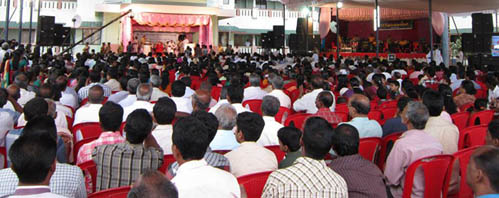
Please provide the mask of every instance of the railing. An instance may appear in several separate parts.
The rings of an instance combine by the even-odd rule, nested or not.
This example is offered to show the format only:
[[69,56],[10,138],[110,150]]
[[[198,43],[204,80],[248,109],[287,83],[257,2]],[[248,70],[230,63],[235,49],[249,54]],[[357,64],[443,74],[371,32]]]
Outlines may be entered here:
[[[77,7],[77,2],[75,1],[62,1],[60,6],[60,10],[75,10]],[[44,9],[58,9],[58,1],[54,0],[50,1],[44,0],[41,4],[41,8]],[[0,0],[0,7],[6,7],[7,5],[7,0]],[[29,8],[29,2],[28,0],[24,0],[23,3],[23,7],[25,8]],[[38,1],[40,0],[35,0],[33,3],[34,8],[38,10]],[[13,7],[14,5],[14,1],[18,1],[17,7],[18,6],[19,6],[20,1],[18,0],[11,0],[11,5],[9,6]]]
[[[257,18],[261,17],[278,18],[282,18],[283,14],[282,10],[277,10],[257,9],[245,9],[239,8],[241,9],[236,9],[236,16],[251,17]],[[286,18],[297,18],[301,17],[301,12],[297,11],[288,11],[288,10],[285,12]]]

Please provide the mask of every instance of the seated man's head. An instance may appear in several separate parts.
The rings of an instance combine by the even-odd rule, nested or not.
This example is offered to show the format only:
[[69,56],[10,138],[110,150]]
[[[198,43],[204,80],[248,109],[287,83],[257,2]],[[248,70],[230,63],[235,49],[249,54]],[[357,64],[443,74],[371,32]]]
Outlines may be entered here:
[[278,112],[280,107],[280,103],[278,99],[277,98],[273,96],[267,95],[268,96],[264,96],[262,100],[261,109],[264,116],[275,116]]
[[175,97],[183,97],[185,94],[186,86],[184,82],[179,80],[172,82],[172,96]]
[[152,93],[153,88],[151,84],[147,83],[142,83],[138,86],[136,96],[138,101],[149,101],[151,99]]
[[219,128],[223,130],[232,130],[236,124],[237,111],[236,110],[232,105],[228,104],[224,104],[220,106],[215,113],[215,115],[219,123]]
[[208,138],[210,143],[214,138],[217,132],[218,126],[219,128],[219,123],[215,115],[212,114],[205,111],[194,111],[191,115],[201,121],[205,127],[206,131],[208,134]]
[[427,90],[429,91],[425,91],[422,97],[423,103],[427,108],[429,112],[429,115],[433,117],[440,116],[444,106],[444,99],[442,95],[438,92],[433,90]]
[[425,127],[428,120],[430,116],[429,112],[426,106],[419,102],[414,101],[410,101],[407,105],[402,113],[401,117],[402,119],[402,123],[406,125],[409,130],[414,129],[423,130]]
[[370,103],[369,98],[368,98],[364,95],[359,94],[356,94],[352,95],[348,103],[349,115],[354,118],[357,117],[367,117],[368,114],[370,110]]
[[49,108],[48,104],[44,99],[40,97],[37,97],[32,99],[26,103],[23,109],[24,115],[25,120],[28,122],[34,118],[38,116],[45,115],[49,114],[48,113]]
[[159,87],[161,84],[161,77],[160,77],[157,75],[151,75],[149,80],[151,84],[155,87]]
[[127,197],[130,198],[155,197],[168,198],[178,198],[178,192],[176,188],[163,174],[156,170],[149,169],[144,171],[134,184]]
[[333,133],[333,129],[327,120],[319,117],[311,117],[306,120],[302,138],[301,142],[304,149],[305,156],[318,160],[322,160],[324,158],[331,148],[331,134]]
[[302,132],[298,129],[294,127],[284,127],[278,130],[278,136],[280,148],[283,152],[294,152],[298,151],[301,147],[300,145],[300,141],[302,136]]
[[263,119],[259,114],[251,112],[244,112],[239,114],[238,113],[236,120],[236,139],[239,143],[246,142],[256,142],[260,137],[264,127],[265,123]]
[[260,83],[261,79],[259,75],[255,73],[253,73],[249,76],[249,80],[250,86],[255,87],[259,87],[260,85]]
[[99,83],[101,79],[101,73],[95,70],[94,70],[90,72],[89,75],[89,79],[91,83]]
[[488,145],[477,148],[473,153],[470,159],[467,169],[467,173],[466,180],[468,185],[470,186],[477,197],[488,194],[495,194],[499,193],[499,148],[492,146]]
[[230,85],[227,89],[227,99],[231,104],[238,103],[242,103],[244,96],[244,88],[241,86],[237,84],[232,84],[234,85]]
[[315,103],[317,108],[319,109],[322,108],[330,108],[334,102],[334,98],[332,94],[328,91],[323,91],[317,95]]
[[203,158],[206,151],[210,143],[209,134],[203,122],[193,116],[188,116],[179,119],[175,124],[173,128],[172,139],[172,149],[173,155],[179,164],[180,165],[187,161],[194,160],[199,160]]
[[12,84],[7,87],[7,90],[10,96],[12,96],[13,99],[17,101],[20,97],[20,90],[19,86],[15,85],[16,84]]
[[283,89],[284,83],[284,81],[282,77],[277,75],[274,75],[273,77],[269,79],[270,82],[274,90],[275,89]]
[[88,98],[88,102],[91,104],[101,104],[104,99],[104,89],[99,85],[94,85],[89,89]]
[[16,75],[14,80],[14,84],[18,86],[18,87],[23,89],[27,89],[28,83],[29,85],[29,80],[25,73],[20,73]]
[[489,123],[488,128],[486,139],[486,144],[488,145],[492,145],[498,147],[499,147],[499,119],[496,119]]
[[346,156],[358,154],[359,146],[359,140],[360,142],[358,130],[353,126],[349,124],[341,124],[335,129],[331,139],[332,147],[332,148],[338,156]]
[[199,110],[206,111],[209,107],[211,100],[211,93],[207,91],[203,90],[197,90],[193,96],[192,97],[192,103],[193,109],[194,111]]
[[39,87],[38,92],[36,95],[37,97],[48,98],[52,98],[54,93],[53,94],[53,90],[52,87],[48,84],[44,84]]
[[397,102],[397,111],[399,116],[403,111],[409,102],[410,102],[414,100],[408,97],[401,97]]
[[312,75],[311,84],[313,89],[323,89],[324,87],[324,81],[322,77],[318,75],[314,75],[313,77]]
[[163,98],[159,98],[159,99],[154,106],[153,109],[154,120],[155,120],[157,124],[162,125],[164,125],[171,124],[175,118],[175,114],[177,111],[176,105],[173,100],[168,97],[161,97]]
[[150,134],[152,130],[152,118],[148,112],[144,109],[138,109],[129,114],[126,120],[125,130],[126,134],[126,139],[129,143],[134,144],[142,144],[144,141]]
[[129,79],[127,85],[127,90],[131,95],[135,95],[137,91],[137,89],[140,83],[140,80],[137,78],[131,78],[133,79]]
[[112,132],[119,131],[122,122],[124,110],[121,106],[113,102],[109,101],[110,102],[107,102],[100,108],[99,113],[99,122],[102,129],[102,131],[110,131]]

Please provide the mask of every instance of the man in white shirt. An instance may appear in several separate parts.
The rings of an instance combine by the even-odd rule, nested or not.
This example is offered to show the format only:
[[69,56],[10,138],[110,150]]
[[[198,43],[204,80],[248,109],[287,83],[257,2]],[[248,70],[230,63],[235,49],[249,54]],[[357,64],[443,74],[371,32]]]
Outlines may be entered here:
[[261,89],[260,85],[261,79],[259,75],[254,73],[250,75],[249,79],[250,87],[244,89],[244,97],[243,101],[250,100],[261,100],[266,94],[267,96],[267,92]]
[[[5,104],[10,101],[12,103],[20,107],[15,100],[11,97],[9,97],[8,91],[0,87],[0,146],[5,146],[5,142],[4,138],[6,133],[14,127],[17,120],[20,116],[21,115],[19,112],[4,108]],[[1,157],[6,157],[7,156],[3,156]],[[5,158],[1,159],[5,160]],[[21,109],[18,110],[22,110],[22,107]]]
[[192,96],[192,102],[193,112],[196,111],[207,111],[210,105],[211,99],[212,101],[211,96],[209,92],[205,90],[197,90]]
[[182,81],[178,80],[172,83],[172,95],[171,99],[175,102],[177,109],[178,112],[182,112],[190,114],[191,113],[193,108],[191,99],[183,97],[185,95],[186,85]]
[[280,105],[279,101],[276,97],[270,96],[264,96],[261,107],[263,116],[264,123],[264,127],[261,135],[257,142],[260,146],[266,146],[279,145],[279,140],[277,134],[278,130],[285,126],[276,121],[274,117],[279,110]]
[[119,101],[115,101],[111,95],[110,99],[111,99],[110,101],[116,102],[124,108],[131,105],[132,104],[137,100],[136,95],[138,85],[139,87],[140,81],[138,78],[133,78],[129,80],[128,81],[127,86],[128,96],[127,96],[123,99]]
[[80,123],[99,122],[99,111],[102,106],[102,102],[104,98],[104,91],[101,86],[95,85],[89,89],[88,103],[87,104],[81,107],[76,111],[74,119],[73,126],[75,126]]
[[184,77],[179,80],[182,81],[186,86],[185,90],[185,94],[182,96],[185,98],[189,98],[190,100],[190,97],[196,92],[190,87],[192,82],[190,77]]
[[152,132],[152,134],[156,140],[163,151],[164,155],[172,154],[171,148],[172,142],[172,129],[173,131],[172,121],[174,120],[177,109],[174,101],[167,97],[164,97],[159,99],[153,108],[153,120],[157,125]]
[[234,176],[239,177],[246,175],[262,172],[276,170],[278,166],[277,159],[274,153],[256,143],[256,142],[260,137],[265,124],[261,116],[255,113],[249,112],[244,112],[237,115],[236,130],[235,134],[237,141],[242,144],[236,149],[224,155],[229,159],[231,167],[231,172]]
[[244,112],[251,112],[250,110],[244,107],[243,108],[242,101],[244,96],[243,87],[239,85],[230,85],[227,89],[227,99],[230,104],[235,108],[238,114]]
[[[304,95],[293,103],[293,108],[296,112],[305,111],[309,114],[315,114],[318,110],[315,104],[316,99],[318,94],[322,92],[324,83],[322,77],[318,76],[313,76],[311,82],[312,88],[313,86],[313,91]],[[334,112],[336,101],[333,101],[333,103],[330,108],[332,112]],[[334,98],[334,95],[331,91],[331,93]]]
[[236,178],[228,172],[209,166],[203,158],[209,144],[209,135],[205,126],[201,121],[194,117],[188,116],[177,121],[173,130],[172,140],[173,144],[172,149],[174,157],[180,166],[175,177],[171,180],[177,188],[180,197],[190,198],[199,197],[204,197],[237,198],[241,197],[240,188]]
[[69,106],[73,108],[74,109],[78,108],[79,104],[78,99],[78,95],[74,89],[69,87],[67,87],[68,81],[67,77],[63,74],[58,76],[57,77],[55,81],[58,90],[62,90],[61,93],[61,97],[59,100],[61,104]]
[[65,106],[59,102],[60,96],[61,96],[60,91],[57,90],[55,86],[52,86],[48,84],[44,84],[42,85],[41,85],[36,96],[46,98],[53,99],[55,104],[56,104],[56,111],[61,113],[68,117],[72,118],[73,117],[73,113],[70,107]]
[[118,76],[118,72],[116,68],[112,67],[108,70],[107,74],[106,79],[107,77],[107,82],[103,84],[107,86],[111,89],[112,92],[116,92],[121,91],[121,86],[118,80],[117,81]]
[[161,84],[161,78],[157,75],[151,75],[150,79],[149,80],[150,82],[153,86],[153,93],[152,91],[151,101],[157,101],[162,97],[168,97],[168,94],[167,94],[158,88]]
[[29,81],[24,73],[19,73],[15,78],[14,84],[18,86],[20,90],[20,98],[16,101],[22,106],[24,106],[28,101],[32,99],[36,96],[35,92],[28,91],[27,88]]
[[273,88],[273,89],[268,95],[276,97],[279,100],[280,106],[288,108],[291,108],[291,100],[289,96],[284,93],[282,89],[283,89],[284,83],[283,78],[275,74],[270,74],[269,80]]
[[152,91],[152,85],[147,83],[143,83],[138,86],[136,96],[137,100],[131,105],[124,108],[123,120],[127,120],[126,119],[130,113],[137,109],[144,109],[148,111],[150,113],[152,113],[154,105],[149,102],[151,97]]
[[89,77],[89,81],[90,83],[86,86],[81,88],[78,92],[78,96],[80,101],[88,97],[88,91],[92,86],[97,85],[101,86],[103,88],[105,97],[109,97],[111,94],[111,89],[107,86],[103,84],[100,83],[101,78],[100,73],[100,72],[94,70],[90,72]]
[[236,119],[237,113],[234,107],[229,104],[224,104],[219,107],[215,113],[215,115],[219,123],[218,129],[214,138],[209,145],[212,150],[232,150],[236,148],[240,145],[237,141],[233,131],[233,129],[236,124]]
[[219,107],[220,107],[224,104],[230,104],[227,99],[227,88],[229,87],[222,87],[219,98],[220,98],[216,104],[212,107],[210,108],[209,113],[211,113],[215,114],[215,113]]

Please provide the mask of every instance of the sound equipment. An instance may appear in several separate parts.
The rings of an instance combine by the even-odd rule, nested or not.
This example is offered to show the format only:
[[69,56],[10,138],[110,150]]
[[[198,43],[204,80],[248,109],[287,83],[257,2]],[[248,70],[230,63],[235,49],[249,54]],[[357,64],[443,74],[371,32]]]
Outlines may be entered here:
[[273,48],[272,47],[272,41],[271,36],[272,38],[272,32],[268,32],[266,33],[261,33],[261,44],[262,48],[267,49]]
[[297,34],[290,34],[289,36],[288,43],[290,50],[292,50],[293,51],[298,49],[298,39]]
[[36,44],[42,46],[46,46],[53,45],[54,37],[54,29],[55,17],[53,16],[41,16],[38,18],[37,33],[37,39]]
[[70,45],[71,43],[71,28],[69,27],[64,27],[63,30],[63,43],[61,44],[66,45]]
[[[308,20],[306,18],[298,18],[297,21],[296,31],[297,35],[306,35],[304,34],[312,35],[313,33],[312,20]],[[307,20],[308,21],[308,25],[307,22]]]
[[54,38],[53,45],[60,46],[62,45],[63,41],[63,24],[55,24],[54,27]]
[[463,52],[468,53],[473,53],[475,50],[474,38],[474,34],[470,33],[464,33],[460,36],[462,36],[462,48]]
[[483,33],[481,34],[475,34],[474,37],[475,38],[474,40],[475,52],[480,53],[491,53],[491,41],[492,34],[490,33]]
[[273,46],[272,47],[277,49],[282,48],[283,44],[284,46],[285,33],[284,26],[273,26],[273,38],[272,42]]
[[492,14],[485,14],[479,13],[476,13],[472,14],[472,29],[473,33],[478,34],[488,33],[492,33],[493,31],[493,18]]

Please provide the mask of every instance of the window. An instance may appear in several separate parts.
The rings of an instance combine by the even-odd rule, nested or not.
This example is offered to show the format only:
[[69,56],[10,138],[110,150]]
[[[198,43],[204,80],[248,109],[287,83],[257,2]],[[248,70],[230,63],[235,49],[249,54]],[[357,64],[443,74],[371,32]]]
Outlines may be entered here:
[[267,9],[267,0],[256,0],[256,8],[263,9]]
[[[83,43],[87,43],[87,42],[91,45],[100,45],[101,43],[101,32],[98,32],[91,37],[85,40]],[[84,38],[91,34],[99,28],[83,28],[81,32],[82,32],[82,38]]]

